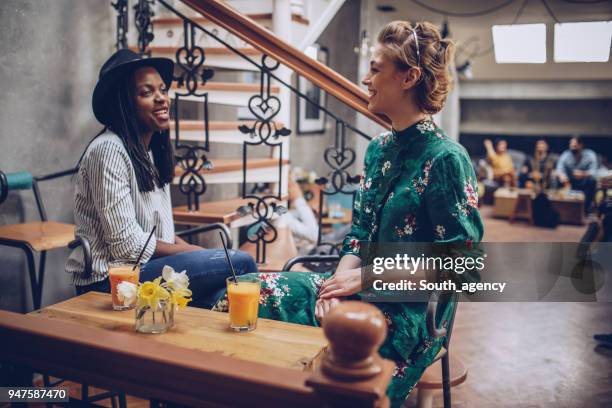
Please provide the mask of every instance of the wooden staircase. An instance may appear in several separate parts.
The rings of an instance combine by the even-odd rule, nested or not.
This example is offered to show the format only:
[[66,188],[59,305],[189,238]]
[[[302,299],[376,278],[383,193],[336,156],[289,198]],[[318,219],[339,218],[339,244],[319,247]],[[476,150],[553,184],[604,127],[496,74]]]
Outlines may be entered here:
[[[205,49],[205,62],[207,67],[223,69],[229,69],[243,71],[258,71],[257,67],[251,63],[227,48],[223,47],[209,47]],[[183,45],[176,46],[172,45],[168,46],[159,46],[151,45],[146,51],[151,53],[152,56],[169,58],[176,61],[176,51]],[[250,47],[242,47],[237,49],[239,52],[257,62],[261,60],[262,53],[257,49]],[[137,51],[137,47],[132,47],[133,51]]]
[[[243,168],[241,159],[211,159],[214,166],[211,170],[201,170],[199,173],[204,177],[207,184],[240,183],[243,181]],[[255,183],[278,182],[278,171],[279,159],[275,158],[255,158],[247,160],[247,183]],[[178,164],[175,171],[175,178],[174,183],[178,184],[180,178],[186,171]],[[279,160],[282,164],[282,171],[288,174],[289,159]]]
[[[176,224],[193,225],[221,222],[234,229],[232,234],[237,235],[236,228],[251,225],[258,220],[249,209],[247,204],[254,201],[241,198],[237,193],[243,181],[243,165],[241,147],[246,142],[260,140],[238,130],[241,126],[252,128],[256,120],[237,120],[241,108],[243,116],[251,97],[261,94],[260,83],[245,82],[243,73],[258,72],[258,68],[199,30],[195,43],[205,50],[205,59],[201,69],[214,69],[215,73],[230,73],[219,80],[209,80],[203,84],[198,80],[196,95],[190,95],[184,83],[181,87],[176,80],[169,92],[172,101],[179,100],[178,118],[173,118],[170,125],[171,140],[176,140],[176,122],[178,122],[178,136],[180,144],[204,146],[206,132],[204,119],[194,119],[183,116],[185,110],[192,112],[201,112],[205,98],[197,95],[207,94],[208,109],[212,112],[208,121],[208,141],[214,146],[205,156],[212,164],[212,168],[202,166],[199,172],[207,185],[220,185],[227,189],[235,185],[235,197],[226,198],[228,194],[205,193],[200,198],[199,210],[189,209],[187,205],[176,205],[173,211]],[[279,183],[279,169],[283,192],[287,190],[286,186],[289,170],[288,141],[283,141],[286,150],[281,159],[278,149],[265,145],[249,148],[246,169],[246,183]],[[184,26],[182,18],[174,16],[163,15],[152,19],[154,38],[146,50],[154,57],[165,57],[177,62],[177,51],[184,46]],[[243,54],[260,64],[263,53],[236,37],[232,38],[230,33],[196,12],[183,10],[182,13],[196,24],[214,32]],[[272,12],[254,13],[247,16],[262,26],[271,29],[273,20]],[[292,254],[297,254],[293,241],[282,240],[289,244],[288,252],[283,248],[282,259],[274,260],[274,264],[282,265]],[[294,13],[291,24],[298,30],[306,31],[309,21]],[[182,176],[189,177],[188,170],[178,162],[173,183],[177,187]],[[277,84],[271,84],[270,95],[280,97],[281,89]],[[282,200],[272,200],[278,205],[287,206],[287,196],[283,193]],[[181,201],[182,195],[176,190],[173,195],[174,201]],[[138,52],[138,47],[132,36],[130,48]],[[273,121],[272,125],[277,129],[283,128],[281,121]],[[178,65],[175,69],[175,75],[181,75],[181,69]],[[198,183],[199,178],[195,177],[191,181]],[[279,217],[275,213],[271,219]]]
[[[202,203],[200,210],[191,210],[185,205],[174,207],[173,211],[175,223],[191,225],[196,224],[204,224],[220,222],[233,228],[248,225],[256,220],[250,214],[246,216],[239,213],[238,209],[247,206],[251,200],[239,198],[212,201]],[[287,197],[285,196],[279,204],[287,206]]]
[[[270,146],[259,136],[249,134],[256,117],[270,118],[270,106],[265,102],[266,92],[281,103],[270,123],[273,132],[284,128],[283,123],[290,124],[293,98],[289,90],[278,86],[274,78],[266,91],[260,89],[276,60],[317,85],[334,97],[380,124],[388,125],[386,119],[372,114],[367,110],[367,95],[359,87],[327,67],[311,59],[296,48],[294,44],[285,43],[281,34],[274,36],[271,31],[278,28],[296,41],[307,34],[309,20],[298,13],[292,12],[291,18],[279,18],[272,14],[271,3],[265,1],[266,7],[245,1],[181,0],[174,10],[164,3],[152,21],[154,39],[144,50],[152,56],[169,58],[176,62],[175,76],[183,79],[173,84],[170,94],[177,109],[173,112],[176,116],[171,124],[171,137],[182,146],[210,146],[208,151],[198,150],[195,155],[203,161],[203,153],[212,164],[197,169],[199,175],[192,174],[183,161],[177,166],[174,185],[188,179],[193,183],[201,183],[201,175],[206,185],[233,186],[236,196],[228,198],[228,194],[210,195],[207,190],[200,198],[199,210],[178,204],[173,211],[176,223],[193,225],[205,223],[220,222],[232,227],[251,225],[259,219],[238,209],[255,200],[244,200],[238,191],[248,191],[253,183],[270,183],[275,194],[279,194],[284,200],[276,200],[275,205],[285,205],[289,167],[289,139],[286,134],[277,138],[264,138],[266,142],[280,145]],[[266,271],[278,268],[297,252],[288,230],[283,230],[278,240],[267,249],[268,261]],[[214,81],[204,70],[212,69],[223,78]],[[132,31],[129,47],[137,51],[137,42]],[[284,70],[280,76],[287,84],[292,81]],[[247,163],[243,166],[243,151],[237,144],[246,148]],[[245,244],[243,249],[253,253],[255,245]],[[246,190],[239,189],[245,179],[243,167],[246,168]],[[192,86],[197,86],[194,95],[189,95]],[[265,64],[262,59],[265,53],[269,58]],[[208,119],[207,127],[200,112]],[[180,13],[192,21],[179,18]],[[205,34],[202,28],[218,38]],[[236,120],[251,116],[251,120]],[[284,9],[285,17],[290,10]],[[262,158],[262,149],[267,156]]]
[[[245,83],[219,82],[208,82],[204,85],[198,87],[198,93],[208,92],[208,99],[209,103],[236,106],[246,106],[250,97],[259,92],[259,84]],[[176,98],[178,93],[181,100],[197,101],[201,101],[201,97],[189,96],[180,95],[186,93],[184,88],[178,88],[176,85],[171,88],[170,93],[171,98]],[[279,86],[275,85],[271,87],[271,94],[278,95],[280,90]]]
[[[209,133],[210,131],[209,141],[216,143],[241,144],[250,139],[249,135],[245,135],[237,130],[241,125],[245,125],[249,127],[253,126],[254,121],[209,121]],[[203,120],[191,120],[183,119],[179,121],[179,137],[180,141],[184,141],[203,142],[205,129]],[[173,141],[175,137],[175,121],[171,121],[170,128]],[[278,129],[284,126],[279,122],[274,122]]]

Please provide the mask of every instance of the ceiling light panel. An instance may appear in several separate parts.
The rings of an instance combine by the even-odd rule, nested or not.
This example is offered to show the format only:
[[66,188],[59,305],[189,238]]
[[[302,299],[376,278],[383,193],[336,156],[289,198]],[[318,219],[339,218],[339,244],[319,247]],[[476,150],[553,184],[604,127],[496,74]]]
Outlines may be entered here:
[[546,28],[545,24],[515,24],[513,25],[496,25],[492,26],[492,32],[495,55],[495,59],[497,63],[546,63]]
[[609,59],[612,34],[612,21],[599,21],[597,22],[579,22],[555,24],[554,29],[554,62],[607,62]]

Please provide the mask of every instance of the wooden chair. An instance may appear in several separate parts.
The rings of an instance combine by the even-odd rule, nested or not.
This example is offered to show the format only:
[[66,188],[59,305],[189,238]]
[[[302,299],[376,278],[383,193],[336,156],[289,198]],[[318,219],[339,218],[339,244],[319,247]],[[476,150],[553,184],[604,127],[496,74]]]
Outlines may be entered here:
[[[46,254],[48,250],[67,247],[74,239],[74,225],[48,221],[45,209],[38,186],[38,182],[54,179],[74,174],[78,169],[74,168],[60,172],[36,177],[27,172],[11,173],[6,174],[0,171],[0,204],[5,200],[10,190],[21,190],[32,189],[36,202],[41,221],[0,226],[0,245],[18,248],[24,251],[27,261],[34,309],[39,309],[41,305],[42,293],[45,272]],[[40,252],[38,272],[37,274],[34,258],[34,252]]]
[[[455,292],[442,293],[435,291],[430,294],[427,309],[426,322],[429,335],[434,338],[443,338],[443,348],[434,361],[427,369],[417,384],[419,408],[430,408],[434,391],[442,388],[444,397],[444,408],[451,408],[451,387],[463,383],[467,377],[467,370],[462,362],[458,358],[450,359],[449,347],[457,306],[454,309],[450,319],[439,327],[436,322],[436,316],[441,315],[442,308],[438,308],[438,304],[446,304],[446,302],[457,302],[458,297]],[[294,265],[307,262],[316,262],[329,264],[331,271],[340,259],[339,255],[305,255],[290,259],[283,267],[282,271],[290,271]],[[446,297],[444,302],[439,301],[441,296]]]
[[[457,358],[451,358],[449,348],[451,336],[458,304],[455,307],[449,320],[441,323],[441,328],[436,322],[436,316],[440,315],[443,309],[439,307],[439,303],[445,304],[448,302],[458,302],[458,295],[454,292],[441,292],[435,291],[431,293],[428,303],[426,322],[429,335],[434,338],[443,338],[443,349],[439,352],[434,361],[426,370],[419,381],[416,386],[418,390],[418,408],[431,408],[434,392],[439,389],[443,389],[444,408],[451,408],[451,387],[461,384],[467,379],[467,369],[461,360]],[[445,297],[444,302],[440,302],[440,297]]]

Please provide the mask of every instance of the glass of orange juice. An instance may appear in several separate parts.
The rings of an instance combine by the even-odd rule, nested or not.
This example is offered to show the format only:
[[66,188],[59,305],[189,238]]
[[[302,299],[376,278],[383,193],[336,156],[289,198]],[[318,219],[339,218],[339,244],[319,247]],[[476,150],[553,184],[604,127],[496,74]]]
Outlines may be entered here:
[[260,281],[258,275],[252,274],[237,277],[237,282],[234,281],[233,277],[227,278],[226,282],[229,307],[230,327],[235,331],[242,332],[255,330],[257,323],[258,309],[260,290]]
[[140,270],[140,265],[136,265],[134,262],[126,261],[115,261],[108,264],[112,301],[112,306],[114,310],[127,310],[135,308],[136,304],[136,298],[130,304],[125,304],[118,299],[117,286],[121,281],[128,281],[138,286]]

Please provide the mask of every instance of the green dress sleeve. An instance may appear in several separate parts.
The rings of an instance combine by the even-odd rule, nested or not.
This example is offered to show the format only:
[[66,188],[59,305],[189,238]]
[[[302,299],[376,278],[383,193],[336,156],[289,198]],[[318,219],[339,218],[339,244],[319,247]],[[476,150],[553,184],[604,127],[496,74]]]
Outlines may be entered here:
[[[425,192],[426,207],[434,232],[434,242],[448,244],[447,249],[450,256],[476,257],[481,256],[482,252],[476,244],[480,242],[483,236],[483,225],[478,208],[477,181],[472,165],[466,153],[459,151],[449,151],[434,159],[430,172],[430,181]],[[480,281],[480,276],[476,274],[456,274],[455,278],[462,282]]]
[[471,164],[467,157],[457,152],[449,152],[438,157],[434,160],[430,171],[430,179],[425,194],[426,206],[434,231],[435,238],[433,242],[480,242],[483,235],[483,225],[478,209],[477,181]]

